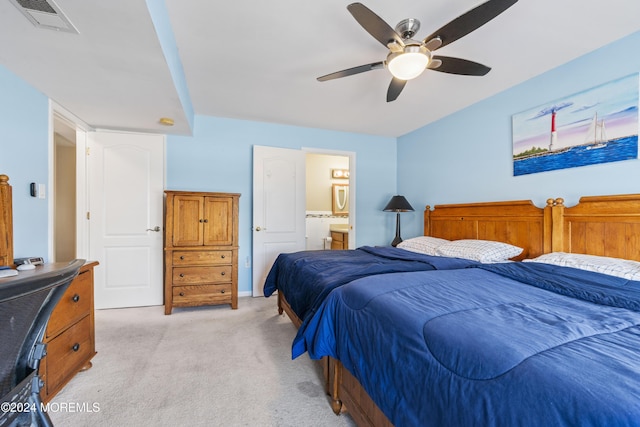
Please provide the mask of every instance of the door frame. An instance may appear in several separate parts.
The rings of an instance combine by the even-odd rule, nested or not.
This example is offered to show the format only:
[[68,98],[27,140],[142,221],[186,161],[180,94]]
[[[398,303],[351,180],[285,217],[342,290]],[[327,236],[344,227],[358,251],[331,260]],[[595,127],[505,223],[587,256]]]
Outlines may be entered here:
[[49,100],[48,162],[49,166],[48,183],[48,201],[47,205],[48,213],[48,238],[47,259],[51,262],[55,262],[54,222],[55,218],[54,212],[56,195],[54,186],[55,174],[55,160],[54,156],[55,144],[54,138],[55,128],[55,119],[60,120],[76,130],[76,137],[75,141],[76,149],[76,258],[87,259],[89,254],[89,221],[87,221],[88,203],[88,190],[86,161],[87,145],[87,132],[94,130],[88,124],[54,101]]

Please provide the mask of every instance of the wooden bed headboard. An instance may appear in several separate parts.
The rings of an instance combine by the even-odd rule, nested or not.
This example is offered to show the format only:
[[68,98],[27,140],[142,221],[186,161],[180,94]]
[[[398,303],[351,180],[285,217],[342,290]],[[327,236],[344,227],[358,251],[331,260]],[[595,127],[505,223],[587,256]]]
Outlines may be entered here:
[[9,184],[9,176],[0,173],[0,266],[13,265],[13,234],[12,211],[12,190]]
[[564,206],[564,200],[560,198],[553,201],[552,214],[553,219],[552,238],[552,250],[556,252],[564,252],[605,256],[640,261],[640,194],[630,194],[626,195],[598,196],[582,197],[577,205],[568,208]]
[[546,208],[538,208],[530,200],[513,201],[436,205],[432,211],[428,205],[424,213],[424,235],[443,238],[450,240],[467,239],[478,239],[504,242],[523,248],[523,252],[515,260],[535,257],[551,250],[552,210],[552,203],[548,202]]

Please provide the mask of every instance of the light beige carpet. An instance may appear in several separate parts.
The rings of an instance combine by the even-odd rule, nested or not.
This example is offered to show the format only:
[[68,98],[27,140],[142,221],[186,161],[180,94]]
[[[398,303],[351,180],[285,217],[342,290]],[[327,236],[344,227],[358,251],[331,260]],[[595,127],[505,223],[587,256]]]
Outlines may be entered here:
[[227,306],[175,309],[172,315],[165,317],[162,306],[96,311],[96,355],[91,369],[80,373],[51,401],[49,413],[54,425],[63,427],[90,426],[355,426],[347,414],[336,416],[332,411],[322,385],[320,366],[305,355],[291,361],[291,342],[297,331],[288,318],[277,314],[276,298],[246,298],[239,299],[239,308],[233,311]]

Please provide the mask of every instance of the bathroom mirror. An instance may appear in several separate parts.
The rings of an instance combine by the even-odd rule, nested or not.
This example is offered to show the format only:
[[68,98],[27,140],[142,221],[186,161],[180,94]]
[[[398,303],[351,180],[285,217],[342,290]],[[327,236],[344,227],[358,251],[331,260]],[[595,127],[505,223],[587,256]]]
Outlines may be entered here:
[[348,215],[349,209],[349,186],[342,184],[332,184],[332,215],[341,215],[345,216]]

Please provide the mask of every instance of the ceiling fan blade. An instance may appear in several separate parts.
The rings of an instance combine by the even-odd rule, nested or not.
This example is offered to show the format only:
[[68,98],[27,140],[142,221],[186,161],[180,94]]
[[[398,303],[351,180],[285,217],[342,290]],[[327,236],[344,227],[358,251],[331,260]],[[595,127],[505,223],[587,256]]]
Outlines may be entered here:
[[386,47],[391,42],[395,42],[401,46],[405,46],[402,38],[396,31],[377,15],[361,3],[352,3],[346,7],[356,20],[365,30]]
[[453,42],[477,29],[496,17],[517,2],[519,0],[489,0],[455,19],[439,29],[424,39],[425,43],[434,38],[439,37],[442,41],[441,47]]
[[384,61],[379,61],[381,62],[372,63],[351,68],[331,73],[317,78],[317,80],[321,82],[344,77],[369,71],[384,68]]
[[401,80],[394,77],[391,82],[388,89],[387,96],[387,102],[391,102],[397,99],[407,82],[406,80]]
[[454,74],[474,76],[482,76],[487,74],[491,69],[491,68],[479,63],[463,59],[443,56],[433,56],[432,61],[427,68],[436,71]]

